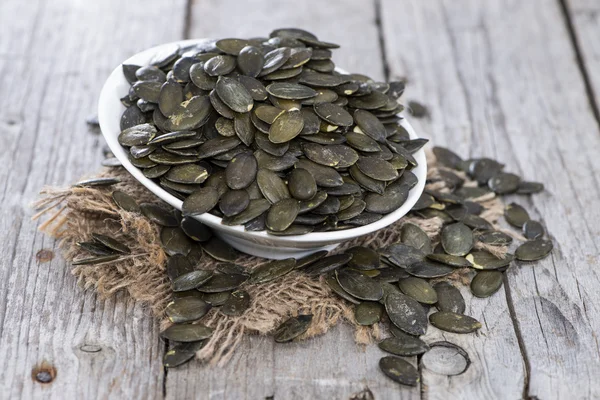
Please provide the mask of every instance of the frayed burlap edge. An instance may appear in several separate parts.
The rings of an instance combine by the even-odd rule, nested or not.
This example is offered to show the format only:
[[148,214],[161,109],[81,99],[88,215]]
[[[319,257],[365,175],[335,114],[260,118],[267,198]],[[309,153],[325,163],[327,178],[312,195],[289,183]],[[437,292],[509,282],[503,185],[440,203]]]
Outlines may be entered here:
[[[112,202],[111,191],[118,189],[128,193],[140,203],[157,201],[156,197],[139,183],[122,168],[110,168],[95,176],[119,178],[122,182],[110,188],[44,188],[41,192],[42,198],[33,205],[40,211],[32,218],[45,217],[45,221],[39,226],[39,230],[58,240],[64,258],[70,262],[85,255],[76,242],[91,240],[91,232],[107,234],[127,244],[131,250],[131,255],[104,264],[73,267],[71,271],[83,288],[91,288],[104,298],[124,289],[135,300],[148,305],[159,321],[162,330],[171,324],[163,313],[171,297],[171,290],[165,271],[167,257],[160,245],[159,227],[142,215],[121,210]],[[197,355],[198,359],[223,366],[230,359],[245,334],[269,334],[288,317],[303,313],[313,314],[313,322],[302,338],[308,338],[323,334],[343,320],[355,327],[355,339],[358,344],[369,344],[382,338],[383,330],[379,324],[367,327],[356,324],[352,305],[334,294],[322,278],[314,279],[300,272],[293,272],[282,278],[265,284],[244,286],[251,298],[250,308],[240,317],[227,316],[213,309],[201,322],[214,329],[214,333]],[[416,217],[405,217],[381,231],[340,244],[332,253],[338,253],[357,245],[380,248],[399,241],[401,225],[408,222],[418,225],[428,234],[434,243],[439,241],[438,237],[443,221],[438,218],[424,219]],[[472,199],[482,204],[485,209],[481,216],[498,228],[497,221],[503,213],[504,205],[500,199],[492,195],[486,198]],[[438,168],[432,153],[428,153],[428,188],[448,192],[443,182],[437,180]],[[473,271],[467,269],[459,269],[444,279],[468,284]],[[266,260],[244,254],[237,262],[251,270]],[[506,248],[476,243],[475,248],[487,250],[500,258],[507,252]],[[204,269],[212,269],[219,263],[205,255],[198,266]],[[465,179],[465,185],[474,185],[463,172],[451,171]]]

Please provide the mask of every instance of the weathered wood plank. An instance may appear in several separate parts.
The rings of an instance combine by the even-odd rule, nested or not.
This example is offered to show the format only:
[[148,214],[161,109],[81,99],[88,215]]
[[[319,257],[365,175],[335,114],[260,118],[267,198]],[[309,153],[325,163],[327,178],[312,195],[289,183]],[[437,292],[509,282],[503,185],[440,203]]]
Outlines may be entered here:
[[[58,253],[54,243],[35,231],[38,223],[30,222],[31,212],[27,206],[36,198],[37,191],[45,184],[66,184],[99,167],[103,139],[97,134],[89,133],[84,120],[90,114],[94,114],[99,90],[108,73],[126,56],[156,43],[177,39],[181,33],[186,2],[180,0],[149,7],[142,1],[121,2],[109,1],[75,4],[67,0],[22,2],[7,0],[0,3],[0,127],[3,143],[0,147],[0,181],[2,206],[0,210],[0,347],[0,387],[4,396],[11,398],[156,398],[162,396],[163,371],[161,361],[164,346],[157,336],[157,326],[144,308],[120,296],[104,301],[78,288],[65,263],[57,255],[51,263],[37,263],[35,255],[39,249],[48,248]],[[31,379],[32,369],[44,361],[56,369],[54,382],[43,385]],[[157,20],[166,16],[171,20],[170,24],[156,24]],[[100,346],[100,352],[90,352],[86,345]]]
[[[273,395],[275,399],[345,399],[368,386],[377,399],[398,398],[419,398],[419,390],[401,387],[382,375],[377,365],[382,353],[375,345],[363,350],[356,345],[350,329],[345,326],[335,328],[326,335],[304,342],[282,345],[274,344],[271,338],[247,337],[231,362],[224,369],[203,368],[196,362],[178,369],[169,370],[166,382],[167,398],[183,398],[192,394],[198,398],[225,399],[255,399]],[[270,0],[241,2],[228,1],[195,1],[192,10],[191,37],[242,37],[267,36],[273,29],[288,26],[302,27],[316,34],[322,39],[339,43],[343,48],[334,51],[334,60],[337,65],[350,71],[366,73],[378,79],[383,79],[383,69],[377,34],[373,3],[362,1],[320,1],[314,0],[298,2],[291,8],[289,4]],[[360,27],[359,31],[350,33],[334,21],[343,21],[343,26]],[[227,15],[228,23],[223,25],[223,15]]]
[[600,3],[593,0],[561,0],[564,2],[573,31],[576,43],[579,48],[582,64],[588,79],[589,90],[591,89],[592,104],[596,109],[596,119],[600,122],[600,47],[598,40],[600,33]]
[[[460,1],[426,2],[412,1],[400,2],[384,1],[383,15],[387,54],[393,76],[407,76],[411,84],[407,90],[407,97],[422,101],[431,108],[432,118],[415,122],[416,127],[438,145],[449,145],[464,156],[490,156],[506,162],[508,170],[546,184],[547,192],[530,198],[521,197],[517,200],[547,227],[556,245],[552,256],[534,265],[517,265],[508,271],[509,303],[513,307],[529,373],[524,382],[522,366],[498,361],[511,345],[513,353],[518,350],[510,331],[501,329],[492,334],[485,329],[487,354],[481,356],[481,367],[487,369],[489,392],[497,397],[516,397],[522,394],[517,390],[525,383],[523,395],[546,399],[561,398],[593,398],[599,396],[600,386],[595,378],[600,372],[598,348],[595,336],[599,329],[597,289],[599,282],[594,268],[598,263],[600,213],[596,207],[589,207],[600,195],[598,184],[600,137],[558,3],[554,1],[537,0],[507,4],[503,1],[477,2]],[[446,388],[460,397],[465,387],[457,382],[432,394],[437,385],[429,385],[429,397],[447,396]],[[494,306],[495,296],[485,311],[485,315],[506,310],[506,301]],[[515,378],[516,384],[505,380],[507,375]]]

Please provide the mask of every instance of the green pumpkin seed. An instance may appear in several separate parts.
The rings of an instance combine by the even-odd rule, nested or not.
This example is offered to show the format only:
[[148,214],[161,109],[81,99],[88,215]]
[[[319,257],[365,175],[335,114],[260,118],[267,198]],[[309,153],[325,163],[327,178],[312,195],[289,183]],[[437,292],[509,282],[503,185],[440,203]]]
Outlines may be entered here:
[[419,374],[416,368],[406,361],[398,357],[392,356],[387,356],[380,359],[379,366],[383,373],[394,381],[407,386],[415,386],[420,382]]
[[140,207],[135,200],[131,196],[126,193],[122,191],[117,190],[112,193],[113,200],[118,207],[125,211],[130,212],[137,213],[141,212]]
[[261,71],[264,64],[264,60],[262,52],[256,47],[252,46],[245,46],[240,50],[237,61],[238,66],[243,74],[249,76],[253,77],[257,77]]
[[242,290],[232,292],[228,299],[223,305],[220,310],[220,312],[226,315],[231,316],[239,316],[243,314],[250,306],[250,296],[247,291]]
[[383,297],[383,290],[380,283],[352,270],[345,269],[336,271],[336,277],[341,287],[352,296],[362,300],[377,301]]
[[236,225],[240,225],[245,224],[258,217],[264,213],[270,208],[271,204],[267,199],[255,199],[250,201],[246,209],[238,214],[228,217],[227,216],[222,219],[222,224],[231,226]]
[[160,336],[165,339],[180,342],[194,342],[207,339],[212,335],[213,329],[201,324],[182,324],[180,325],[174,325],[161,332]]
[[515,252],[515,256],[518,260],[523,261],[535,261],[544,258],[551,252],[553,248],[553,244],[551,241],[542,239],[537,239],[524,243],[517,248]]
[[506,206],[504,214],[506,221],[510,224],[516,227],[521,228],[530,218],[526,210],[521,206],[515,203],[511,203]]
[[468,214],[462,219],[462,223],[475,230],[484,232],[489,231],[494,229],[491,223],[483,218],[472,214]]
[[256,268],[252,271],[251,278],[252,283],[265,283],[273,280],[285,275],[293,270],[295,266],[296,262],[292,257],[287,259],[271,261],[261,265]]
[[344,252],[353,256],[348,263],[348,267],[359,270],[369,270],[376,269],[380,267],[380,258],[379,254],[375,251],[366,247],[361,246],[357,246],[349,249]]
[[299,269],[307,267],[326,256],[329,252],[325,250],[320,250],[301,258],[296,260],[296,262],[295,269]]
[[225,171],[227,184],[232,190],[243,189],[249,186],[256,178],[258,170],[258,162],[252,153],[242,153],[232,158]]
[[223,292],[230,291],[236,289],[248,279],[248,275],[242,274],[227,274],[219,273],[213,275],[210,279],[198,287],[197,286],[197,290],[204,293],[210,293]]
[[145,177],[152,179],[158,178],[164,175],[169,171],[171,167],[167,165],[156,165],[153,167],[145,169],[142,171]]
[[503,275],[501,272],[492,270],[493,271],[479,271],[472,281],[470,286],[472,294],[481,298],[485,298],[490,296],[499,290],[502,285],[503,279]]
[[519,194],[529,194],[538,193],[544,190],[544,186],[542,183],[534,182],[530,182],[520,181],[516,193]]
[[516,192],[519,186],[520,181],[520,177],[514,174],[510,173],[499,173],[489,179],[488,183],[488,187],[493,191],[498,194],[502,195]]
[[472,317],[447,311],[440,311],[430,315],[429,319],[432,325],[439,329],[449,332],[458,333],[471,333],[481,328],[481,323]]
[[306,159],[301,159],[296,163],[295,168],[301,168],[307,170],[314,178],[317,185],[326,188],[337,187],[343,185],[344,182],[341,176],[335,169],[326,166],[320,165],[310,160]]
[[330,274],[326,277],[325,281],[332,291],[342,298],[348,301],[357,305],[361,303],[361,302],[346,292],[339,284],[334,274]]
[[248,76],[241,75],[237,78],[240,82],[246,89],[250,94],[255,101],[265,101],[268,97],[268,93],[264,85],[258,80],[252,77]]
[[197,297],[188,296],[190,297],[179,298],[166,305],[165,312],[167,316],[172,323],[183,323],[196,321],[203,317],[211,309],[211,305]]
[[284,231],[293,223],[297,216],[300,208],[297,200],[288,198],[289,199],[283,199],[274,204],[269,210],[267,214],[266,225],[271,231]]
[[112,250],[117,253],[126,254],[132,253],[128,246],[111,237],[97,233],[92,233],[92,238],[97,242]]
[[510,254],[506,254],[503,258],[499,258],[490,253],[486,251],[473,251],[465,258],[473,264],[473,268],[480,269],[500,269],[508,266],[514,258],[514,256]]
[[537,221],[529,220],[524,223],[523,228],[523,233],[526,238],[532,240],[538,239],[543,237],[545,233],[544,227]]
[[270,84],[266,88],[268,93],[278,98],[294,100],[300,100],[314,97],[318,94],[314,89],[300,84],[291,83],[287,82],[278,82]]
[[120,183],[120,179],[114,178],[94,178],[80,181],[72,185],[74,187],[97,187],[110,186],[115,184]]
[[447,311],[460,314],[464,313],[466,307],[464,299],[459,290],[448,282],[438,282],[433,287],[436,291],[438,302],[437,300],[436,306],[439,311]]
[[197,292],[203,300],[215,307],[222,306],[229,298],[232,292],[228,291],[222,291],[224,292],[207,293],[203,293]]
[[308,200],[314,197],[317,191],[317,184],[312,174],[305,169],[299,168],[295,168],[290,174],[288,178],[288,186],[290,194],[296,199],[301,200]]
[[242,113],[248,112],[253,109],[254,101],[251,95],[241,83],[234,79],[222,76],[220,76],[215,86],[217,93],[222,101],[235,112]]
[[319,275],[327,273],[335,270],[347,264],[351,260],[352,256],[351,254],[337,254],[324,257],[317,261],[313,263],[307,268],[305,272],[310,275]]
[[223,195],[220,199],[218,204],[220,209],[224,216],[229,217],[240,214],[242,212],[248,207],[250,203],[250,199],[247,191],[243,190],[230,190]]
[[227,75],[235,69],[236,65],[236,58],[229,55],[218,55],[213,57],[204,63],[204,71],[210,76],[216,76]]
[[352,126],[354,122],[352,115],[342,107],[332,103],[322,103],[314,105],[314,110],[317,115],[322,119],[332,125],[337,126]]
[[273,204],[278,202],[283,199],[290,198],[290,194],[286,184],[278,175],[271,171],[264,169],[259,169],[256,178],[258,185],[263,196]]
[[181,276],[194,271],[193,266],[188,258],[182,255],[178,254],[168,258],[166,268],[167,275],[172,282]]
[[470,175],[482,185],[487,184],[490,179],[496,175],[500,173],[504,165],[488,158],[482,158],[473,161],[470,165],[468,171]]
[[405,244],[421,251],[426,254],[432,253],[432,246],[431,241],[428,236],[421,228],[414,224],[410,223],[406,223],[402,225],[401,232],[401,241]]
[[96,256],[103,256],[114,255],[116,252],[101,243],[95,242],[77,242],[76,245],[82,249]]
[[318,164],[327,166],[334,167],[338,165],[340,161],[340,157],[328,147],[324,146],[314,143],[306,143],[302,146],[305,156],[312,161]]
[[398,267],[405,268],[410,265],[423,260],[425,255],[422,251],[412,246],[402,243],[397,243],[391,245],[384,249],[380,250],[381,254],[387,258],[389,262]]
[[189,74],[192,82],[195,86],[203,90],[211,90],[215,89],[217,80],[219,78],[211,76],[205,72],[203,63],[198,63],[191,66]]
[[421,305],[415,300],[399,292],[393,292],[388,294],[385,300],[385,305],[386,311],[391,321],[396,327],[409,334],[418,336],[424,334],[427,328],[427,314]]
[[275,119],[269,130],[269,140],[274,143],[284,143],[291,140],[300,134],[304,126],[304,122],[302,114],[299,110],[290,110],[283,113]]
[[255,115],[261,120],[271,125],[279,116],[286,111],[273,106],[263,105],[259,105],[254,111]]
[[72,263],[73,266],[84,265],[93,265],[100,264],[117,260],[120,256],[119,254],[115,254],[113,255],[107,255],[94,257],[86,258],[75,260]]
[[198,150],[198,159],[207,158],[217,156],[227,152],[237,147],[241,142],[239,138],[235,137],[221,137],[217,138],[211,139],[201,145]]
[[426,304],[435,304],[437,301],[437,296],[436,292],[430,284],[425,280],[420,278],[411,277],[399,280],[399,287],[402,292],[408,296],[416,300],[421,303]]
[[380,321],[383,311],[383,307],[380,303],[374,302],[362,302],[355,307],[354,314],[356,320],[359,325],[367,326],[372,325]]
[[184,217],[181,222],[180,226],[184,233],[189,237],[195,241],[202,242],[207,241],[212,235],[212,231],[205,225],[198,221],[192,217]]
[[200,215],[213,209],[217,205],[219,198],[218,192],[213,188],[209,187],[205,187],[195,191],[184,200],[182,206],[182,212],[184,216],[191,216]]
[[436,278],[445,276],[453,272],[454,270],[453,268],[436,262],[426,260],[414,263],[410,265],[406,268],[406,272],[414,276],[422,278]]
[[275,330],[274,335],[274,340],[278,343],[282,343],[291,341],[306,332],[310,326],[312,319],[313,315],[297,315],[299,316],[290,318],[283,323]]
[[165,353],[163,360],[164,367],[169,368],[174,368],[184,364],[185,363],[194,358],[195,354],[204,347],[207,341],[196,341],[198,342],[183,343],[179,343]]
[[232,247],[227,243],[215,236],[213,236],[207,241],[202,243],[202,249],[209,255],[213,258],[220,261],[227,262],[234,262],[238,256],[238,252]]
[[458,256],[464,256],[469,253],[473,246],[473,234],[471,228],[460,222],[459,222],[446,226],[442,229],[441,236],[441,242],[444,249],[449,255]]
[[291,49],[287,47],[283,47],[272,50],[265,55],[264,60],[264,65],[262,70],[259,76],[267,75],[275,71],[283,66],[291,56]]
[[162,246],[166,253],[171,256],[177,254],[187,255],[191,250],[192,244],[188,237],[181,228],[177,227],[162,227],[160,237]]
[[463,257],[446,254],[439,254],[433,253],[435,254],[427,254],[426,258],[434,261],[457,268],[471,267],[472,265],[467,259]]
[[382,214],[387,214],[401,207],[407,199],[410,191],[405,186],[391,185],[382,194],[374,193],[370,193],[365,196],[366,210],[370,212]]
[[401,330],[402,337],[393,337],[387,338],[380,342],[378,345],[380,349],[389,353],[400,356],[416,356],[424,353],[429,350],[429,346],[424,342],[418,338],[405,334]]
[[491,245],[496,246],[507,246],[511,244],[513,240],[511,236],[499,231],[489,231],[491,232],[486,232],[478,236],[476,239],[482,243]]
[[208,171],[203,167],[199,165],[195,164],[187,164],[185,165],[181,165],[171,168],[165,176],[166,179],[173,182],[185,184],[198,184],[202,183],[207,179],[208,175]]
[[172,282],[172,289],[174,292],[178,292],[190,290],[196,288],[209,280],[213,275],[212,271],[200,270],[195,270],[181,275],[176,277]]

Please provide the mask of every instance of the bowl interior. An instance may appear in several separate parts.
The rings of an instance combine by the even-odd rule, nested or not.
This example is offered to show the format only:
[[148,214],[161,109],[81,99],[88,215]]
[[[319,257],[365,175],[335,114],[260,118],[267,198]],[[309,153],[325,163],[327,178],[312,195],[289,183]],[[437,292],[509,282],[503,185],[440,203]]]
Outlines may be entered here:
[[[254,232],[245,231],[243,226],[227,226],[221,224],[221,218],[207,213],[196,217],[200,221],[211,227],[224,233],[240,237],[253,238],[263,241],[268,240],[274,243],[282,244],[300,242],[314,242],[333,243],[361,236],[383,228],[398,220],[410,210],[419,198],[424,189],[427,169],[424,150],[422,149],[413,154],[419,165],[411,171],[418,177],[418,184],[411,190],[405,203],[398,209],[391,213],[386,215],[378,221],[368,225],[350,229],[338,231],[310,233],[305,235],[291,236],[270,236],[266,231]],[[119,100],[128,93],[130,86],[123,74],[120,64],[109,76],[100,94],[98,116],[102,133],[108,145],[115,156],[129,172],[142,184],[161,199],[177,209],[181,209],[182,201],[167,192],[156,183],[144,176],[141,170],[131,164],[126,151],[117,141],[120,130],[120,118],[125,108]],[[125,64],[148,65],[155,54],[177,44],[183,47],[207,42],[208,38],[175,42],[154,47],[136,54],[123,62]],[[405,118],[400,123],[408,132],[412,139],[418,138],[417,134]]]

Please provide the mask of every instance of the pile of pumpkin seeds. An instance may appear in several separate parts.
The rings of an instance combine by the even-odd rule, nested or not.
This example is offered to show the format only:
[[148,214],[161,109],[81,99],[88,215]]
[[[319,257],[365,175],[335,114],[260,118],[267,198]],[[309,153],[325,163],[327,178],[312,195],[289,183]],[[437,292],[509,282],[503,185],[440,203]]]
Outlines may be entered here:
[[[173,291],[172,302],[167,305],[166,313],[173,325],[160,334],[174,346],[165,354],[165,367],[176,367],[190,360],[212,335],[212,329],[202,323],[202,318],[213,308],[228,316],[240,316],[250,308],[251,298],[245,287],[249,284],[258,285],[274,281],[295,270],[317,279],[322,277],[334,294],[355,305],[355,319],[358,324],[365,326],[387,321],[391,336],[380,342],[379,347],[390,355],[380,359],[380,367],[384,374],[399,383],[413,386],[419,383],[419,374],[416,368],[402,357],[419,356],[430,350],[428,344],[418,337],[426,333],[429,324],[444,331],[462,334],[476,331],[482,326],[476,319],[465,314],[465,301],[459,289],[449,280],[443,279],[458,269],[470,268],[475,274],[470,283],[470,290],[475,297],[490,297],[502,287],[504,273],[514,260],[525,262],[538,260],[548,255],[552,249],[552,242],[544,238],[545,230],[539,222],[531,219],[525,208],[515,203],[507,204],[505,211],[505,221],[521,231],[527,241],[517,246],[515,252],[499,258],[490,252],[474,249],[477,242],[492,246],[510,246],[514,240],[511,236],[495,229],[493,225],[478,215],[485,210],[475,199],[515,193],[527,195],[543,191],[543,184],[523,181],[514,174],[503,172],[503,165],[487,158],[464,160],[448,149],[434,146],[433,151],[441,168],[436,178],[430,178],[428,184],[442,180],[450,192],[425,190],[410,214],[425,219],[437,217],[443,221],[438,243],[434,243],[424,231],[415,224],[405,223],[401,229],[399,242],[377,249],[359,246],[348,249],[342,254],[329,255],[326,251],[319,251],[303,258],[268,261],[250,271],[236,263],[240,253],[214,235],[209,228],[194,218],[173,209],[154,204],[139,204],[125,192],[114,190],[111,195],[116,205],[125,211],[142,214],[161,227],[160,239],[168,259],[166,271]],[[78,243],[79,247],[92,255],[75,261],[75,265],[107,263],[126,256],[131,252],[126,245],[105,235],[93,233],[90,241]],[[300,337],[310,326],[313,316],[300,314],[285,321],[274,333],[274,340],[279,343],[288,342]],[[112,178],[100,178],[76,183],[76,187],[109,187],[119,181]],[[463,171],[472,179],[479,182],[479,186],[465,186],[457,171]],[[220,262],[214,270],[202,269],[205,256]]]
[[422,139],[411,140],[398,115],[405,108],[397,101],[404,89],[403,82],[379,82],[360,74],[343,74],[335,70],[331,52],[339,45],[319,40],[314,34],[300,29],[275,29],[269,37],[247,39],[227,38],[184,47],[174,46],[157,55],[145,66],[126,64],[122,66],[124,76],[131,85],[129,93],[120,100],[127,107],[122,116],[119,143],[128,148],[130,161],[169,193],[183,201],[183,214],[188,217],[209,212],[221,218],[224,225],[244,225],[246,230],[257,231],[265,230],[274,235],[294,235],[351,228],[372,223],[403,205],[416,181],[410,170],[418,164],[413,156],[428,140]]

